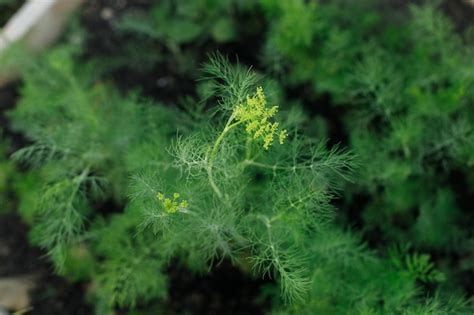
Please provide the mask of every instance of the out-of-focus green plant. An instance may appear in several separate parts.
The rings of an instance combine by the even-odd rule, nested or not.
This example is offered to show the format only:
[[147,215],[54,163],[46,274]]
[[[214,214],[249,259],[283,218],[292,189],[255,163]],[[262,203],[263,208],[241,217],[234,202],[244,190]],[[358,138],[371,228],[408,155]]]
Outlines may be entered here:
[[310,291],[306,302],[289,306],[276,306],[271,314],[358,314],[362,315],[371,314],[467,314],[473,310],[466,300],[452,292],[441,291],[427,298],[419,282],[428,283],[434,285],[444,280],[444,275],[434,268],[428,256],[417,253],[410,253],[404,249],[392,250],[388,256],[383,258],[376,255],[363,244],[358,237],[332,226],[314,237],[309,252],[309,264],[312,271]]
[[14,154],[14,158],[33,168],[37,168],[36,174],[44,184],[36,194],[37,200],[28,202],[35,207],[33,216],[37,217],[32,232],[34,241],[47,249],[58,267],[63,264],[67,244],[79,241],[86,219],[91,212],[92,203],[108,198],[123,202],[125,196],[127,177],[127,163],[125,155],[135,145],[154,135],[149,124],[156,125],[166,116],[161,115],[154,121],[150,120],[156,114],[156,108],[143,106],[141,101],[135,96],[123,98],[112,92],[103,83],[91,81],[91,67],[74,63],[74,46],[63,46],[50,51],[39,62],[31,62],[22,66],[24,84],[21,92],[23,96],[14,111],[10,113],[14,130],[22,131],[32,144],[19,150]]
[[468,210],[456,197],[455,182],[462,179],[452,179],[453,173],[462,173],[464,178],[471,178],[473,172],[474,142],[474,71],[474,51],[472,39],[455,31],[452,22],[433,4],[411,5],[404,10],[374,1],[263,1],[261,3],[270,24],[265,54],[268,66],[290,87],[311,86],[312,96],[326,92],[340,114],[336,119],[342,122],[349,142],[360,163],[355,184],[345,192],[349,200],[360,195],[368,196],[368,202],[361,213],[364,229],[380,233],[380,242],[413,242],[414,247],[466,255],[473,237],[463,220],[467,217],[461,213]]
[[132,205],[141,208],[146,215],[142,225],[143,229],[153,231],[162,253],[167,259],[178,256],[194,269],[203,269],[214,261],[226,258],[237,261],[242,258],[249,259],[257,274],[274,276],[280,285],[283,298],[291,302],[303,299],[306,294],[310,280],[306,264],[306,252],[311,243],[312,232],[322,228],[332,216],[332,208],[329,203],[334,189],[334,182],[339,177],[344,178],[349,170],[351,157],[348,153],[334,149],[327,150],[324,144],[297,134],[295,126],[273,120],[279,106],[272,106],[261,87],[256,87],[256,75],[246,69],[234,68],[223,57],[215,57],[204,68],[214,87],[211,100],[216,104],[216,114],[203,116],[195,124],[192,132],[176,139],[170,149],[169,163],[160,168],[154,166],[145,168],[134,177]]
[[198,1],[182,1],[178,2],[168,1],[163,1],[154,5],[149,13],[141,12],[131,13],[124,16],[117,26],[119,29],[144,35],[157,40],[164,41],[171,50],[178,49],[180,45],[192,42],[196,43],[206,40],[210,37],[217,42],[224,42],[233,40],[236,36],[236,22],[230,14],[232,10],[236,10],[249,4],[247,3],[229,0],[224,1],[206,0]]
[[165,64],[177,73],[184,74],[194,79],[198,79],[198,74],[195,70],[206,57],[206,52],[213,51],[215,47],[237,42],[242,32],[252,32],[239,22],[238,17],[249,13],[255,6],[254,1],[245,1],[226,0],[222,1],[210,0],[192,0],[176,1],[167,0],[154,3],[150,8],[131,10],[119,18],[113,25],[114,29],[119,37],[124,39],[120,47],[121,53],[113,56],[113,59],[105,55],[98,66],[114,68],[123,67],[136,72],[144,72],[148,71],[158,64]]

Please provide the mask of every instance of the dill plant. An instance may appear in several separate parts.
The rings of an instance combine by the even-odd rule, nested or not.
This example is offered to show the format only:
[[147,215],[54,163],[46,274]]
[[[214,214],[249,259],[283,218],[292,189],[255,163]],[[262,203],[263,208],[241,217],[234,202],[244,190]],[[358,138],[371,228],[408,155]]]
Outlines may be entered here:
[[429,256],[409,251],[407,247],[391,248],[385,256],[370,249],[364,244],[356,233],[342,230],[334,225],[329,225],[314,237],[308,250],[308,268],[312,271],[310,288],[307,299],[303,302],[290,305],[275,305],[271,314],[405,314],[470,314],[473,306],[460,294],[446,290],[437,290],[430,294],[425,289],[427,285],[434,285],[443,280],[443,275],[434,266]]
[[294,126],[282,121],[274,121],[278,106],[267,106],[268,100],[262,87],[255,87],[258,79],[253,72],[237,67],[232,67],[224,57],[214,56],[204,69],[209,91],[206,102],[214,102],[214,114],[202,116],[186,134],[179,134],[170,147],[168,160],[169,164],[144,168],[134,176],[132,190],[132,206],[141,208],[146,216],[140,227],[145,231],[153,232],[165,258],[179,257],[193,269],[206,269],[215,261],[227,258],[242,266],[249,265],[259,274],[275,277],[280,285],[283,298],[288,301],[302,300],[306,294],[311,281],[307,269],[306,253],[313,234],[329,222],[334,213],[330,202],[340,179],[346,178],[350,169],[351,155],[343,150],[326,148],[325,143],[312,140],[297,132]]
[[[156,113],[154,108],[142,106],[136,96],[121,98],[104,84],[94,81],[90,65],[81,65],[76,62],[78,51],[74,45],[65,45],[52,50],[40,59],[25,63],[21,66],[23,75],[22,97],[17,106],[9,115],[15,130],[23,132],[31,144],[15,152],[13,157],[32,168],[37,181],[45,184],[37,185],[39,190],[28,215],[33,218],[32,240],[46,249],[60,271],[65,261],[68,246],[78,242],[83,238],[83,232],[89,217],[93,217],[93,205],[107,198],[123,203],[126,194],[127,164],[126,153],[132,150],[132,146],[152,135],[153,125],[158,123],[163,115],[152,121],[151,119]],[[23,201],[29,199],[24,195]]]

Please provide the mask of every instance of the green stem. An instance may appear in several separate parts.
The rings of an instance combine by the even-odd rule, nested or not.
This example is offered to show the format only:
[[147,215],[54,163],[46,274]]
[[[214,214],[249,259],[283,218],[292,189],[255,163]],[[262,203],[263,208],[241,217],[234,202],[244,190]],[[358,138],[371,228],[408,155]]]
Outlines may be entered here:
[[224,197],[221,191],[217,185],[214,180],[213,173],[213,163],[220,145],[222,142],[225,136],[230,130],[239,125],[242,122],[240,121],[232,123],[236,115],[232,114],[226,124],[223,130],[216,140],[213,146],[207,159],[207,165],[208,163],[207,171],[210,184],[217,196],[221,199]]
[[223,130],[219,136],[214,144],[214,145],[210,154],[209,163],[211,163],[214,159],[220,144],[223,140],[226,134],[233,128],[242,123],[240,121],[233,123],[232,122],[235,117],[236,116],[232,115],[231,116],[228,121]]
[[75,182],[75,186],[69,198],[67,203],[68,207],[73,209],[77,212],[72,205],[77,194],[83,182],[87,177],[89,174],[90,167],[88,166],[84,168],[80,175],[76,176],[73,180]]

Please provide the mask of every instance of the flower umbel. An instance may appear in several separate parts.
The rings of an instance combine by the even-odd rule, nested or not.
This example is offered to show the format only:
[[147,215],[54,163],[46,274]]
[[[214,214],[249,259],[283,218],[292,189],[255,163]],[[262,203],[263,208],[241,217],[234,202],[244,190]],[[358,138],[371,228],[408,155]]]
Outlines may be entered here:
[[172,200],[171,198],[167,198],[163,193],[159,192],[158,192],[156,196],[159,201],[165,212],[170,214],[175,213],[179,210],[185,209],[188,207],[188,203],[185,199],[180,201],[180,195],[179,193],[175,193],[174,192]]
[[[270,120],[278,111],[278,106],[266,107],[267,102],[262,87],[258,87],[255,94],[252,96],[248,96],[245,102],[237,106],[234,112],[236,119],[241,122],[245,123],[245,131],[255,139],[259,139],[263,141],[263,146],[267,151],[272,144],[275,134],[278,132],[279,122],[271,122]],[[281,130],[279,133],[279,143],[283,144],[287,134],[287,130]]]

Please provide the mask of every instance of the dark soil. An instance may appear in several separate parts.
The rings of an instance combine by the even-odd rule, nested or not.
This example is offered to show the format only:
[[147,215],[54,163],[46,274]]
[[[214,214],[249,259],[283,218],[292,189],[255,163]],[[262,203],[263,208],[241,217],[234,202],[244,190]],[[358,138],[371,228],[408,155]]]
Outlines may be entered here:
[[9,19],[21,6],[26,1],[14,0],[5,0],[1,2],[0,9],[0,27],[3,27],[4,25]]
[[7,112],[14,107],[18,97],[18,82],[15,82],[0,88],[0,139],[4,138],[9,140],[9,145],[7,155],[18,149],[22,147],[25,141],[23,137],[19,134],[14,132],[7,117]]
[[[204,62],[208,60],[209,54],[219,52],[233,60],[237,60],[242,64],[258,69],[260,64],[258,54],[264,41],[265,26],[261,18],[257,18],[258,14],[254,12],[252,16],[237,16],[236,20],[244,20],[248,23],[253,23],[252,27],[245,26],[238,30],[238,42],[231,42],[223,44],[217,43],[209,39],[200,41],[192,45],[183,45],[179,55],[169,50],[164,44],[157,41],[152,41],[134,34],[129,34],[118,31],[116,25],[124,13],[141,9],[148,9],[154,2],[150,0],[136,0],[132,1],[122,0],[95,0],[86,2],[80,17],[82,23],[91,35],[87,37],[84,57],[85,61],[91,57],[103,61],[105,75],[113,80],[116,85],[123,91],[140,90],[142,94],[159,102],[175,106],[183,96],[196,96],[196,81],[201,74],[199,70]],[[152,62],[150,67],[147,66],[147,60],[152,54],[159,61]],[[104,12],[111,12],[110,17],[104,19]],[[137,50],[130,51],[130,46],[141,47]],[[186,69],[182,67],[181,63],[187,63]],[[120,60],[124,55],[128,60]],[[123,45],[126,41],[129,45]]]
[[[262,286],[271,284],[271,280],[258,280],[245,275],[226,261],[213,268],[209,274],[197,275],[184,268],[174,264],[169,268],[168,273],[170,286],[169,291],[169,300],[157,302],[166,314],[177,314],[214,315],[227,314],[231,315],[246,314],[264,314],[270,307],[270,300],[260,297]],[[93,308],[85,302],[86,283],[71,283],[61,277],[55,275],[42,250],[29,244],[27,237],[28,228],[16,214],[5,214],[0,217],[0,278],[30,275],[35,279],[36,287],[31,293],[31,310],[28,314],[48,315],[53,314],[64,314],[79,315],[93,314]]]
[[253,279],[244,275],[229,262],[226,261],[221,264],[213,268],[212,272],[208,275],[198,276],[194,275],[188,270],[178,267],[171,267],[169,271],[170,283],[169,292],[170,296],[167,309],[170,314],[175,314],[218,315],[225,314],[232,315],[263,314],[270,309],[270,301],[264,298],[260,298],[262,286],[272,283],[267,280],[259,280]]
[[0,216],[0,278],[30,275],[35,279],[36,286],[31,293],[31,309],[27,314],[59,314],[84,315],[93,313],[92,308],[85,303],[84,298],[84,287],[80,284],[72,284],[68,282],[63,278],[54,275],[50,266],[44,257],[45,253],[38,248],[30,246],[27,238],[28,228],[20,219],[17,215],[10,214]]
[[462,31],[466,30],[470,26],[472,26],[472,21],[474,21],[474,5],[466,3],[466,1],[460,0],[444,0],[442,7],[444,11],[449,15],[454,22],[455,26],[458,31]]

